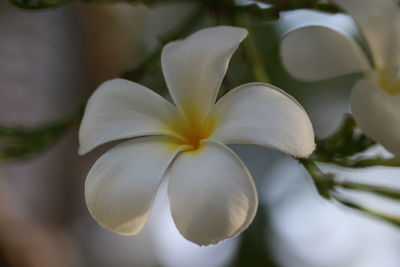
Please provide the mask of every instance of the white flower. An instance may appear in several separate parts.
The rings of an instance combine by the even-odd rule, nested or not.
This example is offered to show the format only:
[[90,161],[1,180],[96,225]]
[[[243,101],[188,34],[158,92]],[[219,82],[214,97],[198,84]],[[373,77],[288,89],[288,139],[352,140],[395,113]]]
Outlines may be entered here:
[[88,174],[85,187],[85,196],[90,213],[104,227],[123,235],[134,235],[142,229],[149,215],[157,189],[163,176],[169,175],[168,194],[171,212],[177,228],[185,238],[200,245],[212,244],[233,236],[245,230],[254,217],[258,203],[256,190],[250,174],[242,162],[225,144],[252,144],[275,148],[298,157],[307,157],[314,150],[314,135],[309,119],[302,107],[291,97],[282,91],[270,85],[259,83],[245,84],[231,91],[215,103],[216,97],[231,56],[248,33],[245,29],[232,27],[216,27],[198,31],[184,40],[170,43],[163,48],[161,60],[163,72],[175,106],[152,91],[138,84],[117,78],[103,83],[89,99],[80,129],[80,154],[86,153],[100,145],[114,140],[133,138],[118,145],[98,159]]
[[361,47],[358,42],[345,33],[323,26],[311,26],[299,28],[286,35],[282,40],[281,53],[284,65],[291,74],[299,79],[309,81],[317,81],[354,72],[363,72],[363,77],[354,84],[351,97],[351,109],[357,123],[364,133],[380,143],[388,150],[396,155],[400,155],[400,9],[395,0],[331,0],[331,2],[340,6],[352,16],[357,23],[369,47]]

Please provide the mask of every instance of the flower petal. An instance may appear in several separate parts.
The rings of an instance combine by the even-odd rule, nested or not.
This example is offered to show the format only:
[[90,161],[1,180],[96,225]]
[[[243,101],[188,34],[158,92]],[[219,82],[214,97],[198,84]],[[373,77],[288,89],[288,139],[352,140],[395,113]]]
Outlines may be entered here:
[[293,98],[278,88],[271,85],[260,83],[250,83],[241,86],[231,91],[218,101],[214,109],[210,115],[210,120],[216,120],[217,130],[211,138],[219,140],[221,142],[231,144],[251,144],[272,147],[297,157],[306,157],[312,153],[315,147],[314,140],[314,135],[311,123],[307,114],[298,102]]
[[383,145],[387,150],[396,155],[400,155],[400,99],[391,96],[383,90],[379,88],[377,84],[368,79],[364,79],[357,82],[352,90],[351,101],[351,107],[353,115],[358,125],[365,134]]
[[250,174],[239,158],[227,147],[214,141],[207,140],[202,142],[200,150],[185,152],[177,157],[170,170],[170,179],[168,187],[168,194],[172,216],[179,231],[186,239],[200,245],[214,244],[231,237],[246,229],[254,217],[258,203],[256,189]]
[[295,77],[301,80],[310,81],[315,81],[327,79],[354,72],[365,71],[370,69],[369,62],[360,47],[351,37],[330,28],[323,26],[309,26],[300,28],[288,33],[282,40],[281,45],[281,57],[284,65],[288,72]]
[[163,48],[161,60],[164,76],[170,92],[175,104],[184,111],[203,116],[215,102],[216,97],[223,78],[226,72],[230,58],[240,43],[247,36],[247,30],[242,28],[224,26],[202,29],[183,40],[170,43]]
[[97,222],[105,228],[123,235],[133,235],[139,232],[142,228],[147,220],[157,189],[165,171],[175,156],[178,147],[169,137],[154,136],[156,137],[145,137],[136,139],[120,144],[99,158],[88,173],[85,185],[85,196],[87,205],[91,214]]
[[340,6],[353,17],[360,27],[368,43],[375,61],[376,67],[381,68],[385,67],[389,62],[393,62],[394,66],[400,64],[400,9],[395,0],[330,0]]
[[104,143],[120,139],[148,135],[174,135],[165,124],[177,115],[176,108],[170,103],[152,91],[136,83],[121,79],[113,79],[102,84],[89,99],[79,131],[79,140],[80,144],[79,153],[84,154]]

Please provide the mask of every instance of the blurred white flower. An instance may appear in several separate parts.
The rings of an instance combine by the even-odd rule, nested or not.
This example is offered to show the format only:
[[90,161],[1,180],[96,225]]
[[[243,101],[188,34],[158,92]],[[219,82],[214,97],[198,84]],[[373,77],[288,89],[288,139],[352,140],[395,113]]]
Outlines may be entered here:
[[[397,227],[348,208],[344,207],[336,202],[329,201],[320,197],[314,184],[305,170],[295,161],[288,157],[283,156],[274,165],[266,175],[265,183],[260,188],[260,192],[268,206],[269,217],[271,221],[271,230],[267,238],[281,267],[376,267],[380,266],[391,267],[400,267],[400,255],[398,251],[400,244],[400,232]],[[399,178],[400,170],[396,168],[375,167],[371,169],[339,169],[333,165],[322,165],[324,172],[334,171],[355,181],[382,182],[389,186],[399,186]],[[364,194],[364,198],[352,196],[358,203],[371,207],[379,207],[388,211],[392,203],[384,203]],[[263,201],[262,196],[259,201]]]
[[307,157],[314,150],[314,134],[309,118],[301,106],[292,98],[279,89],[267,84],[257,83],[246,84],[234,89],[215,103],[217,93],[232,55],[247,34],[246,29],[231,27],[216,27],[198,31],[184,40],[170,43],[163,48],[161,59],[163,72],[175,106],[150,90],[138,84],[120,79],[111,80],[101,85],[89,99],[79,132],[81,155],[104,143],[125,138],[136,138],[118,145],[98,159],[87,176],[85,195],[90,214],[104,227],[123,235],[133,235],[139,232],[147,220],[158,187],[163,176],[167,173],[170,178],[168,186],[168,195],[172,216],[179,231],[186,239],[200,245],[213,244],[237,234],[246,229],[254,217],[258,202],[256,190],[251,176],[242,162],[225,144],[253,144],[275,148],[297,157]]
[[332,4],[337,4],[353,17],[359,27],[368,47],[362,47],[359,42],[344,30],[340,31],[332,27],[317,25],[298,28],[285,36],[282,41],[281,48],[281,56],[286,69],[296,78],[307,81],[317,81],[355,72],[363,72],[363,77],[354,84],[351,97],[351,109],[357,123],[364,133],[380,143],[388,150],[396,155],[400,155],[400,117],[400,106],[400,9],[397,3],[393,0],[331,0]]

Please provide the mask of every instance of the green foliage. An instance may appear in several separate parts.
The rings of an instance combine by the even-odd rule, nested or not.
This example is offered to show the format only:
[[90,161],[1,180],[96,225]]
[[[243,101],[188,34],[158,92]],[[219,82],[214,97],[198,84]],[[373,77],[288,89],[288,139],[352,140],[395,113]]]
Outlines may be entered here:
[[400,190],[375,185],[360,183],[339,180],[334,173],[324,173],[315,163],[315,162],[309,159],[299,159],[299,161],[309,173],[320,195],[327,199],[333,199],[350,208],[360,211],[369,215],[388,222],[397,226],[400,226],[400,217],[391,216],[377,211],[366,208],[343,196],[337,189],[345,189],[355,191],[361,191],[371,193],[378,196],[398,201],[400,200]]
[[366,158],[361,156],[357,158],[354,157],[355,154],[362,152],[371,147],[375,142],[359,132],[356,127],[354,119],[349,115],[347,115],[340,129],[331,136],[325,139],[316,141],[317,148],[313,155],[308,159],[299,159],[299,161],[304,167],[310,175],[320,195],[327,199],[334,199],[346,206],[360,211],[393,224],[400,226],[400,217],[393,217],[364,207],[346,198],[337,190],[342,189],[367,192],[381,197],[391,199],[396,201],[400,201],[400,190],[375,185],[345,181],[340,179],[333,173],[325,173],[317,166],[316,161],[324,162],[350,168],[362,168],[374,166],[400,166],[400,158],[393,158],[387,159],[379,158]]
[[357,126],[354,120],[350,115],[346,115],[342,125],[340,129],[331,136],[329,138],[316,140],[317,146],[317,154],[319,158],[327,158],[333,160],[344,157],[353,155],[360,152],[364,151],[376,143],[370,139],[357,131]]
[[317,148],[311,158],[316,161],[336,164],[343,167],[360,168],[375,166],[400,166],[400,158],[396,157],[387,159],[379,157],[367,158],[363,156],[355,157],[356,154],[364,151],[377,143],[360,132],[359,131],[354,120],[350,115],[346,115],[341,127],[336,132],[326,139],[316,139]]
[[52,145],[56,143],[61,136],[70,128],[70,126],[77,122],[83,113],[83,108],[80,108],[69,116],[60,120],[59,120],[34,127],[16,127],[0,126],[0,161],[29,157],[47,149]]

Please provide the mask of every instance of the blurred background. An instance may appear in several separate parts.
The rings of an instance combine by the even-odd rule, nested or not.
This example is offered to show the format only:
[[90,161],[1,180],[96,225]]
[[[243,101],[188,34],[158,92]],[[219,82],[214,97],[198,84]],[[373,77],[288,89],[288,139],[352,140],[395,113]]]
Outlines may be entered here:
[[[256,181],[260,202],[256,218],[247,230],[237,237],[209,247],[200,247],[187,241],[180,236],[173,223],[168,208],[165,188],[160,189],[149,222],[141,233],[133,237],[121,237],[100,227],[89,215],[84,198],[84,182],[88,170],[96,159],[111,146],[103,147],[85,156],[78,156],[77,121],[73,120],[64,131],[40,150],[25,154],[30,147],[0,157],[0,266],[9,267],[129,267],[193,267],[256,266],[319,267],[400,267],[400,231],[395,226],[321,197],[309,175],[297,161],[279,152],[264,148],[248,146],[232,146],[248,167]],[[22,10],[5,1],[0,1],[0,125],[11,127],[35,127],[42,125],[52,129],[53,124],[77,113],[93,91],[101,82],[122,75],[132,78],[162,94],[166,92],[159,64],[159,55],[149,58],[169,37],[172,31],[196,17],[200,17],[189,32],[204,27],[228,22],[216,20],[216,13],[205,12],[198,16],[198,6],[191,3],[172,3],[150,6],[124,3],[86,4],[74,2],[46,10]],[[312,121],[317,137],[328,137],[339,125],[345,113],[349,112],[348,100],[351,87],[358,75],[351,75],[319,83],[306,83],[294,80],[282,68],[279,57],[279,40],[289,29],[317,22],[355,29],[353,21],[345,15],[306,10],[281,12],[279,19],[263,19],[259,17],[243,17],[260,54],[264,58],[270,82],[291,94],[305,107]],[[400,189],[400,169],[377,167],[359,170],[352,170],[321,164],[323,170],[336,172],[350,180],[374,182]],[[254,80],[250,75],[242,51],[238,51],[232,60],[228,73],[229,81],[233,87]],[[400,204],[367,194],[347,192],[348,196],[368,206],[399,214]],[[365,153],[389,154],[382,147],[375,146]],[[1,140],[0,147],[10,145]],[[143,66],[143,62],[151,62],[155,64]]]

